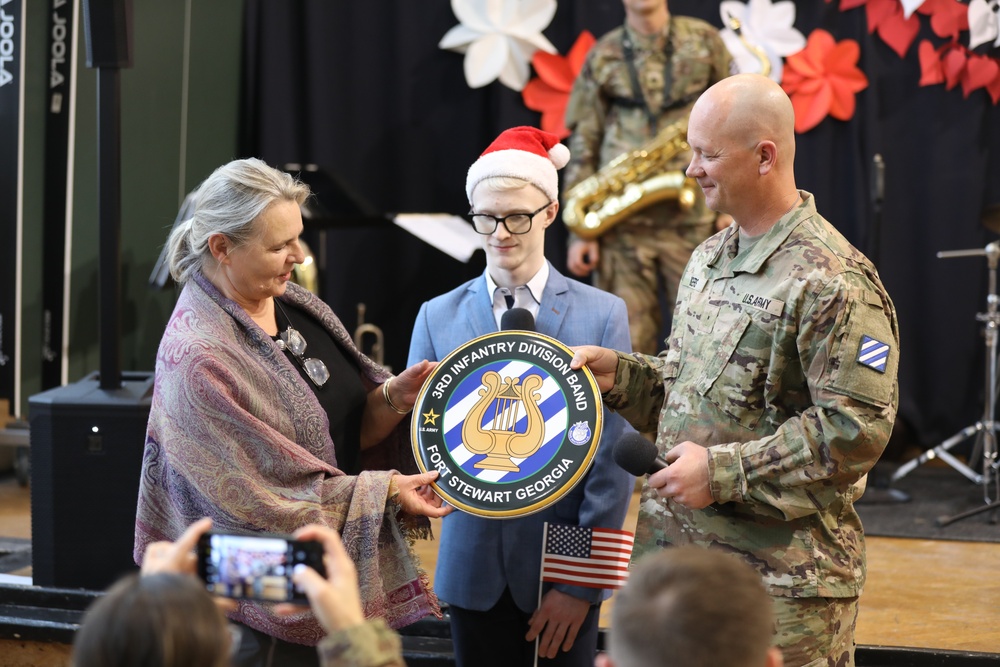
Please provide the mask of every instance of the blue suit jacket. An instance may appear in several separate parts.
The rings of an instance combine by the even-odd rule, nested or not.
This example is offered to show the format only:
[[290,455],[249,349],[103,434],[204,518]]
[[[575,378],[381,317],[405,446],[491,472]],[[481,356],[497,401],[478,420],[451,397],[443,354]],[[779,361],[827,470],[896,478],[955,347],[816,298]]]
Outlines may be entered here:
[[[621,417],[604,408],[604,431],[590,470],[572,491],[554,504],[534,514],[510,519],[483,518],[457,510],[443,518],[434,587],[441,600],[462,608],[485,611],[496,603],[508,585],[517,604],[523,611],[530,612],[537,607],[544,522],[614,528],[622,527],[635,479],[616,465],[611,456],[612,446],[630,426]],[[592,344],[619,350],[631,350],[626,306],[620,298],[567,278],[551,267],[536,322],[536,330],[570,346]],[[438,361],[469,340],[498,330],[493,312],[493,295],[488,292],[485,277],[481,276],[423,304],[415,322],[407,366],[424,359]],[[611,591],[556,584],[559,590],[593,602],[608,598]]]

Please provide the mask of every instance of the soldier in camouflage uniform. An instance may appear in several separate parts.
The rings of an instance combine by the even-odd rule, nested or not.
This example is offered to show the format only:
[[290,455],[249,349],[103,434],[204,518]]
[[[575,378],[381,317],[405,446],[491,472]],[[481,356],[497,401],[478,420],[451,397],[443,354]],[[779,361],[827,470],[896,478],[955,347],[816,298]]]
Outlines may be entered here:
[[587,364],[596,375],[606,403],[640,430],[657,429],[657,447],[669,466],[649,476],[643,491],[633,559],[664,546],[692,543],[738,555],[758,571],[775,602],[777,642],[788,665],[853,665],[857,603],[866,575],[864,535],[853,503],[863,490],[864,479],[888,442],[897,407],[898,330],[894,307],[871,262],[818,214],[812,195],[794,187],[794,112],[786,94],[765,76],[735,75],[710,88],[691,110],[689,137],[694,153],[688,174],[697,179],[711,208],[731,213],[737,223],[698,246],[684,274],[667,350],[657,357],[621,354],[601,348],[578,348],[573,366]]
[[[678,120],[686,119],[694,100],[708,87],[731,73],[731,57],[715,28],[696,18],[669,15],[666,0],[625,0],[626,24],[608,33],[595,44],[571,92],[565,123],[574,132],[568,141],[572,157],[565,171],[564,192],[615,158],[649,143],[660,131]],[[633,350],[654,355],[660,348],[661,322],[658,281],[663,281],[668,306],[674,306],[679,278],[695,246],[713,233],[716,216],[699,196],[692,210],[683,212],[674,201],[664,201],[647,206],[594,241],[585,241],[571,235],[567,264],[573,274],[583,277],[596,268],[595,286],[620,296],[627,304]],[[673,158],[669,170],[683,171],[691,156],[687,152]]]

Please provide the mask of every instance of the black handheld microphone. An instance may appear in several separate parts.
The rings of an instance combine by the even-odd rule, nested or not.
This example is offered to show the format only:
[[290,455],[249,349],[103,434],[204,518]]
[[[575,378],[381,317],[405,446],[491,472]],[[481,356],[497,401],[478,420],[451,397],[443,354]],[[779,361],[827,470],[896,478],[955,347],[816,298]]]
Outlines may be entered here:
[[637,477],[654,473],[667,467],[667,462],[662,458],[658,456],[656,445],[635,431],[626,434],[615,443],[613,451],[613,459],[618,466]]
[[533,315],[527,309],[517,307],[509,309],[502,314],[500,326],[501,331],[523,330],[533,332],[535,331],[535,324]]

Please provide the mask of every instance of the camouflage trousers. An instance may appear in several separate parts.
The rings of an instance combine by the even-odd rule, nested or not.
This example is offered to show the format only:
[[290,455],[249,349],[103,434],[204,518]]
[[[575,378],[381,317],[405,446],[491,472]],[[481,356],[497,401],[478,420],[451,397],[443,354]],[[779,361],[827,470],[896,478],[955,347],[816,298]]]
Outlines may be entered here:
[[858,598],[792,598],[775,596],[776,637],[775,644],[781,648],[785,667],[855,667],[855,628],[858,615]]
[[663,320],[660,303],[660,283],[665,291],[664,302],[671,312],[676,301],[679,281],[694,248],[714,232],[713,222],[666,227],[646,224],[644,219],[631,219],[613,228],[600,238],[600,260],[594,283],[599,288],[621,297],[627,305],[632,351],[652,355],[663,349]]

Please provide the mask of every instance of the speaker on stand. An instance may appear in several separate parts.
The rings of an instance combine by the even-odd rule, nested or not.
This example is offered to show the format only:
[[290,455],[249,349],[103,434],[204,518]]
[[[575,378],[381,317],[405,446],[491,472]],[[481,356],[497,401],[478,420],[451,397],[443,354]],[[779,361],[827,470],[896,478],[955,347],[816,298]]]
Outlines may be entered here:
[[124,573],[135,568],[132,557],[139,476],[153,385],[152,373],[122,373],[120,355],[120,282],[121,175],[120,68],[131,66],[132,16],[131,0],[83,0],[88,67],[97,68],[98,103],[99,310],[100,370],[75,383],[30,396],[32,563],[33,584],[40,586],[103,589]]

